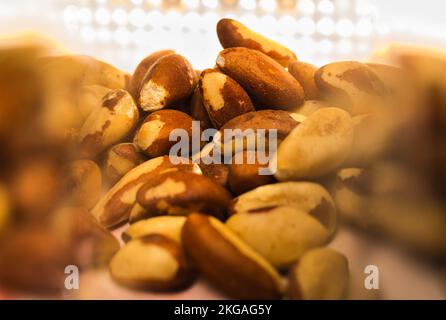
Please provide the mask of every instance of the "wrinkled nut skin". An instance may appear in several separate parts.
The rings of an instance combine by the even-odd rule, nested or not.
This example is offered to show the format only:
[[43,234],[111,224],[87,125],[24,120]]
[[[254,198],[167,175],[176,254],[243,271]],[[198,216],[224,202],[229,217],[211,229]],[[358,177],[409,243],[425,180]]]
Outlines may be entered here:
[[271,58],[258,51],[240,47],[222,50],[217,58],[217,65],[222,71],[240,84],[247,92],[253,100],[254,104],[264,108],[279,109],[288,109],[296,106],[302,104],[304,97],[304,91],[296,79],[290,74],[278,63]]
[[[257,152],[250,150],[238,153],[234,156],[234,160],[240,157],[243,161],[232,161],[232,163],[228,165],[229,170],[228,181],[231,191],[238,195],[260,186],[272,183],[276,180],[272,175],[259,175],[259,169],[263,168],[268,169],[268,163],[261,165],[258,160]],[[249,159],[253,159],[250,162]]]
[[203,103],[199,87],[197,86],[195,89],[193,94],[190,100],[190,114],[194,120],[199,121],[200,121],[200,128],[203,130],[210,128],[213,128],[213,125],[206,110],[206,108]]
[[192,94],[196,84],[196,78],[195,71],[187,60],[179,54],[171,54],[161,58],[150,68],[141,84],[139,95],[137,99],[138,105],[145,111],[153,112],[164,108],[174,106],[186,100]]
[[323,108],[313,113],[302,123],[291,132],[280,145],[277,152],[277,163],[273,163],[276,167],[275,177],[280,181],[298,180],[306,178],[314,178],[323,176],[331,172],[343,163],[350,153],[353,143],[354,133],[354,127],[350,116],[346,111],[336,108]]
[[202,275],[219,289],[232,298],[239,299],[281,299],[283,286],[282,280],[277,272],[264,258],[254,251],[234,234],[221,222],[210,216],[199,214],[190,214],[187,219],[182,232],[182,239],[186,252]]
[[226,223],[226,226],[236,234],[252,248],[270,262],[274,266],[279,269],[287,269],[294,263],[307,251],[313,248],[323,246],[328,242],[330,234],[328,229],[315,217],[292,206],[280,206],[261,208],[254,212],[240,213],[231,216]]
[[193,212],[201,212],[223,219],[226,215],[226,210],[231,200],[231,196],[227,190],[209,178],[189,172],[174,172],[164,175],[155,177],[142,186],[137,195],[137,202],[146,210],[142,215],[132,216],[130,218],[132,222],[148,217],[160,215],[187,215]]
[[203,103],[206,109],[210,119],[214,126],[214,127],[218,129],[230,120],[242,114],[249,112],[254,111],[254,107],[248,95],[238,83],[228,76],[214,69],[206,69],[201,74],[199,82],[199,86]]
[[204,176],[209,178],[216,182],[218,184],[224,187],[228,186],[229,173],[229,169],[227,165],[223,164],[216,164],[212,163],[208,164],[203,163],[199,163],[199,166]]
[[259,34],[251,30],[239,22],[231,19],[221,19],[217,25],[217,34],[220,42],[223,48],[240,47],[244,47],[257,50],[267,55],[275,60],[284,67],[287,67],[290,62],[298,60],[297,59],[296,55],[290,50],[282,45]]
[[305,254],[294,267],[290,275],[289,284],[289,298],[296,300],[338,300],[346,297],[349,284],[349,269],[347,257],[331,249],[325,248],[319,248],[310,251]]
[[169,136],[174,130],[181,129],[185,130],[190,138],[192,134],[192,123],[193,119],[190,116],[183,112],[175,110],[159,110],[148,115],[135,135],[134,140],[134,144],[145,154],[152,158],[168,154],[172,146],[178,143],[177,141],[169,141]]
[[176,53],[172,50],[160,50],[150,54],[146,57],[139,63],[135,69],[129,84],[129,91],[133,97],[137,98],[141,84],[145,76],[151,67],[161,58],[167,55]]
[[139,116],[137,107],[129,93],[124,90],[115,90],[104,96],[101,106],[90,115],[80,130],[79,136],[80,154],[89,157],[94,157],[111,145],[118,142],[131,132],[138,120]]
[[332,238],[336,230],[336,209],[334,201],[328,191],[319,184],[310,182],[281,182],[279,183],[265,185],[245,193],[233,199],[228,210],[231,215],[237,214],[261,212],[283,206],[291,206],[316,218],[323,226],[329,230],[330,238]]
[[122,235],[122,239],[126,242],[152,234],[158,234],[166,237],[179,243],[181,243],[181,234],[183,226],[187,218],[183,216],[160,216],[138,221],[131,225],[124,231]]
[[97,203],[101,195],[102,179],[101,170],[95,162],[90,160],[77,160],[70,163],[68,170],[68,189],[69,203],[74,206],[79,206],[90,209]]
[[316,84],[315,79],[315,75],[318,69],[317,67],[311,64],[298,61],[294,61],[296,62],[291,62],[288,66],[288,70],[291,75],[298,81],[303,88],[305,93],[305,100],[315,100],[319,99],[319,90]]
[[144,162],[145,158],[137,149],[133,143],[123,143],[113,146],[107,153],[106,158],[104,162],[104,173],[109,183],[113,184],[121,178],[128,172],[139,165]]
[[151,180],[157,176],[166,173],[174,171],[191,171],[200,174],[201,172],[198,165],[185,163],[173,164],[168,156],[164,156],[149,160],[131,170],[120,179],[98,202],[91,212],[102,226],[109,228],[114,227],[128,220],[132,207],[135,205],[137,192],[146,182]]
[[324,98],[330,100],[334,100],[337,106],[341,107],[353,115],[357,115],[367,113],[380,108],[384,103],[383,98],[388,95],[388,90],[374,70],[365,64],[352,61],[339,62],[331,63],[320,68],[316,73],[314,78],[319,89]]
[[157,234],[152,234],[128,242],[112,259],[110,263],[110,272],[113,280],[120,284],[134,289],[156,291],[173,291],[183,289],[190,285],[194,278],[194,272],[185,255],[179,243],[164,236]]

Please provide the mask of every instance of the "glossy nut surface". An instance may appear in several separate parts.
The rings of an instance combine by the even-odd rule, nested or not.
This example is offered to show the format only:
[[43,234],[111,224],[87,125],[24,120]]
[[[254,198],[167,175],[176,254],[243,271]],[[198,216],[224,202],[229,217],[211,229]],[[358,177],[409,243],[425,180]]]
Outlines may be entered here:
[[128,172],[139,165],[144,162],[145,158],[137,149],[133,143],[121,143],[116,145],[109,149],[107,153],[106,158],[104,162],[104,173],[109,182],[113,184],[121,178]]
[[152,234],[159,234],[176,241],[181,244],[181,236],[182,228],[186,220],[186,217],[180,216],[160,216],[147,219],[141,220],[129,226],[125,232],[122,235],[123,240],[127,242],[133,239],[140,238]]

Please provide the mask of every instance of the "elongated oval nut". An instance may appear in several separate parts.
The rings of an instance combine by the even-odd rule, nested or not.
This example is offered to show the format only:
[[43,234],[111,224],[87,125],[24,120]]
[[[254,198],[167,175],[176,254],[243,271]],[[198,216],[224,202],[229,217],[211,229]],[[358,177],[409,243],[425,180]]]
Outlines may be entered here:
[[126,231],[122,234],[123,241],[127,242],[134,239],[143,237],[147,235],[154,234],[158,234],[181,243],[181,234],[183,226],[187,218],[183,216],[160,216],[147,219],[141,220],[129,226]]
[[253,100],[254,104],[265,108],[276,109],[288,109],[301,104],[304,99],[304,91],[298,82],[279,64],[271,58],[258,51],[240,47],[222,50],[217,58],[217,66],[224,72],[240,84],[248,93]]
[[226,215],[227,208],[231,199],[229,192],[221,186],[209,178],[189,172],[175,172],[155,177],[142,186],[137,195],[137,202],[147,211],[141,216],[131,216],[131,222],[147,217],[166,214],[173,215],[186,215],[192,212],[202,212],[223,219]]
[[184,163],[176,164],[172,163],[169,157],[165,156],[149,160],[134,168],[121,178],[106,194],[96,205],[92,210],[92,214],[96,217],[100,224],[108,228],[113,227],[125,221],[129,218],[130,211],[136,200],[136,194],[145,182],[149,181],[158,175],[174,171],[191,171],[199,174],[201,171],[197,164]]
[[90,160],[77,160],[70,163],[68,171],[68,192],[71,204],[77,206],[81,206],[87,209],[91,209],[98,201],[101,195],[102,183],[102,179],[101,170],[95,162]]
[[115,90],[106,95],[103,99],[100,107],[90,115],[82,127],[79,134],[79,142],[82,155],[89,157],[94,157],[111,145],[118,142],[131,132],[138,120],[138,110],[131,96],[127,91],[121,90]]
[[174,106],[186,100],[193,92],[195,86],[196,78],[195,71],[187,60],[179,54],[172,54],[160,58],[150,69],[142,82],[138,98],[138,105],[145,111],[156,111],[168,107]]
[[153,234],[130,241],[114,256],[110,263],[110,272],[113,279],[118,283],[131,288],[156,291],[168,291],[181,289],[190,285],[194,277],[192,269],[185,256],[179,243],[161,235]]
[[294,267],[290,277],[290,299],[318,300],[336,300],[345,298],[347,292],[349,281],[349,271],[348,262],[345,256],[331,249],[325,248],[320,248],[309,251],[305,254]]
[[110,183],[113,184],[121,178],[128,172],[139,165],[144,162],[145,158],[137,149],[133,143],[123,143],[113,146],[107,153],[106,158],[104,164],[104,173]]
[[160,110],[148,115],[137,132],[134,138],[134,144],[147,155],[152,158],[168,154],[172,146],[178,143],[176,140],[170,141],[169,138],[170,134],[176,130],[183,130],[188,136],[190,141],[192,133],[192,123],[193,119],[190,116],[183,112],[175,110]]
[[217,34],[220,42],[223,48],[240,47],[244,47],[260,51],[274,59],[284,67],[287,67],[290,62],[297,60],[296,55],[290,50],[284,46],[253,31],[248,28],[239,22],[231,19],[221,19],[217,25]]
[[317,183],[307,182],[283,182],[262,186],[257,188],[239,196],[232,201],[229,210],[230,214],[263,212],[268,209],[283,206],[291,206],[314,217],[322,223],[329,231],[331,238],[336,230],[336,209],[332,198],[326,189]]
[[320,94],[314,78],[316,73],[318,69],[317,67],[311,64],[299,61],[294,61],[288,65],[288,70],[291,75],[298,81],[303,88],[305,93],[305,100],[315,100],[319,98]]
[[83,120],[86,121],[91,113],[96,110],[101,106],[103,98],[112,91],[112,89],[99,85],[87,85],[89,86],[84,86],[80,88],[80,92],[78,98],[77,107],[82,116]]
[[133,97],[137,98],[141,84],[144,78],[151,67],[161,58],[167,55],[176,53],[172,50],[160,50],[152,53],[146,57],[139,63],[135,69],[129,84],[129,91]]
[[202,100],[206,109],[210,119],[215,127],[219,128],[232,119],[240,115],[254,110],[254,107],[248,95],[238,83],[228,76],[214,69],[206,69],[201,74],[199,83],[199,87],[201,92]]
[[368,113],[381,107],[384,103],[383,98],[388,94],[388,90],[373,69],[366,65],[358,62],[350,61],[339,62],[331,63],[320,68],[315,75],[315,80],[318,87],[324,97],[335,101],[337,106],[342,107],[353,115]]
[[241,299],[278,299],[282,297],[283,283],[281,277],[277,272],[264,258],[249,247],[222,223],[213,217],[200,214],[189,215],[183,228],[182,239],[186,251],[193,261],[202,275],[218,288],[232,298]]
[[253,212],[236,214],[230,217],[225,225],[236,234],[252,248],[259,253],[277,268],[282,269],[288,268],[294,263],[308,250],[326,244],[329,239],[329,230],[316,218],[294,207],[288,206],[280,206],[267,208]]
[[353,142],[353,123],[348,113],[341,109],[335,108],[324,108],[315,112],[289,134],[279,147],[277,154],[277,163],[273,163],[276,170],[275,176],[279,181],[298,180],[304,178],[313,178],[322,176],[328,174],[342,164],[349,154],[351,150]]
[[206,108],[203,103],[199,87],[198,85],[195,89],[193,94],[190,100],[190,114],[194,120],[199,121],[200,121],[200,128],[203,130],[210,128],[213,128],[213,125],[206,110]]

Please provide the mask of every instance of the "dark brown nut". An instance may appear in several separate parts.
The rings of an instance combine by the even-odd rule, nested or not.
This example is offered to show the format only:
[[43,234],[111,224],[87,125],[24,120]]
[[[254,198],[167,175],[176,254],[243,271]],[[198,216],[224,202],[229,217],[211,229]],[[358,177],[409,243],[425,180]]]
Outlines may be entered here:
[[192,132],[192,123],[193,119],[185,113],[175,110],[159,110],[148,115],[135,135],[134,140],[134,144],[147,155],[151,158],[169,154],[170,148],[178,142],[174,140],[170,142],[169,138],[171,132],[176,129],[182,129],[186,131],[191,138]]
[[318,88],[315,81],[315,75],[318,69],[317,67],[311,64],[303,62],[297,61],[293,61],[288,66],[288,70],[293,77],[298,81],[303,88],[305,93],[305,100],[317,100],[320,96]]
[[143,237],[152,234],[158,234],[181,243],[181,234],[183,226],[187,218],[183,216],[160,216],[139,221],[129,226],[126,231],[122,234],[122,239],[126,242],[134,239]]
[[82,116],[83,121],[87,120],[90,114],[101,106],[103,98],[112,91],[112,89],[99,85],[87,85],[89,86],[84,86],[80,88],[80,92],[77,101],[77,108]]
[[110,272],[113,279],[118,283],[128,287],[142,290],[161,291],[169,291],[183,289],[192,283],[194,276],[193,269],[187,260],[179,243],[161,235],[156,234],[152,234],[128,242],[112,259],[110,263]]
[[182,237],[184,247],[199,271],[205,277],[214,285],[232,298],[239,299],[280,299],[283,291],[283,282],[279,274],[264,258],[249,247],[222,223],[213,217],[200,214],[189,215],[183,228]]
[[124,90],[115,90],[106,95],[103,99],[100,107],[90,115],[82,127],[79,134],[79,141],[81,152],[84,156],[90,157],[94,157],[111,145],[118,142],[131,132],[138,120],[139,115],[138,110],[130,94]]
[[305,178],[311,178],[320,177],[329,173],[342,164],[348,156],[351,150],[353,142],[353,123],[349,114],[342,109],[334,108],[323,108],[313,113],[302,123],[291,132],[279,146],[277,154],[277,163],[272,163],[272,170],[276,168],[275,177],[280,181],[299,180]]
[[209,178],[216,182],[218,184],[224,187],[226,187],[228,183],[229,169],[227,165],[223,164],[212,163],[208,164],[203,163],[199,163],[200,168],[204,176]]
[[131,216],[130,218],[132,222],[148,217],[167,214],[170,215],[187,215],[193,212],[200,212],[215,216],[222,219],[226,216],[226,211],[231,199],[229,192],[221,186],[209,178],[189,172],[174,172],[153,178],[142,186],[137,195],[137,201],[146,210],[143,215]]
[[182,171],[182,170],[194,172],[200,175],[201,171],[197,164],[182,163],[176,164],[172,163],[168,156],[164,156],[155,158],[145,162],[131,170],[118,181],[105,195],[92,210],[92,214],[94,215],[101,225],[108,228],[116,226],[128,220],[132,208],[136,201],[136,196],[138,191],[146,182],[151,180],[155,177],[162,174],[175,171]]
[[288,109],[296,106],[302,104],[304,97],[304,92],[300,84],[279,64],[271,58],[258,51],[240,47],[222,50],[217,58],[217,65],[224,73],[228,75],[240,84],[249,94],[255,104],[268,109]]
[[200,128],[203,130],[210,128],[213,128],[213,125],[206,110],[206,108],[203,103],[200,91],[198,85],[195,89],[190,101],[190,113],[193,119],[197,121],[200,121]]
[[9,223],[11,217],[10,206],[11,206],[9,193],[6,188],[1,182],[0,185],[0,237],[6,229],[6,228]]
[[97,203],[101,196],[102,182],[101,170],[95,162],[90,160],[77,160],[70,163],[68,171],[68,193],[69,203],[74,206],[79,206],[90,209]]
[[108,266],[110,260],[120,247],[118,240],[107,230],[102,227],[96,222],[94,218],[86,209],[78,207],[67,207],[60,209],[54,213],[51,219],[51,230],[54,235],[72,254],[74,264],[79,267],[87,269],[92,267],[99,268]]
[[231,204],[229,210],[230,214],[254,213],[261,212],[282,206],[291,206],[312,216],[321,222],[329,231],[330,237],[332,237],[336,229],[336,210],[333,199],[325,188],[318,184],[309,182],[283,182],[262,186],[241,195],[234,199]]
[[350,61],[337,62],[326,65],[320,68],[315,75],[315,81],[322,95],[327,99],[333,100],[336,105],[344,109],[353,115],[357,115],[371,112],[375,110],[379,110],[384,104],[384,97],[388,95],[388,90],[373,69],[366,65],[358,62]]
[[345,298],[349,283],[349,270],[347,257],[331,249],[325,248],[319,248],[310,251],[305,254],[294,267],[290,277],[290,298],[298,300],[336,300]]
[[176,53],[172,50],[160,50],[155,52],[154,52],[149,55],[142,60],[135,69],[129,84],[129,91],[132,95],[132,96],[136,98],[139,92],[140,87],[143,80],[145,76],[151,67],[161,58],[167,55]]
[[260,209],[254,212],[240,213],[231,216],[225,224],[230,229],[253,249],[260,254],[274,266],[280,269],[285,269],[290,267],[294,263],[307,251],[313,248],[325,245],[328,241],[330,236],[329,231],[317,218],[293,206],[279,206]]
[[233,159],[237,160],[240,156],[240,161],[232,161],[232,163],[228,165],[229,170],[228,181],[230,189],[236,194],[241,194],[260,186],[272,183],[276,180],[272,175],[259,175],[259,169],[268,167],[268,163],[264,164],[259,163],[256,151],[247,150],[249,151],[242,151],[234,156]]
[[244,47],[260,51],[274,59],[284,67],[287,67],[290,62],[298,60],[296,56],[292,51],[280,44],[257,33],[251,30],[239,22],[231,19],[221,19],[217,25],[217,34],[223,48],[240,47]]
[[145,161],[145,157],[137,150],[136,146],[132,143],[122,143],[114,146],[108,151],[105,161],[104,166],[104,173],[110,183],[113,184],[123,177],[125,174]]
[[159,59],[150,69],[142,82],[138,98],[138,105],[145,111],[156,111],[168,107],[174,106],[186,100],[193,92],[196,82],[195,71],[187,60],[179,54],[170,54]]
[[290,112],[299,114],[304,116],[307,117],[309,116],[316,111],[322,108],[333,107],[325,101],[317,100],[306,100],[303,104],[294,108],[289,110]]
[[228,76],[214,69],[206,69],[201,74],[199,82],[199,86],[203,103],[214,126],[218,129],[230,120],[242,114],[249,112],[254,111],[254,107],[248,95],[238,83]]

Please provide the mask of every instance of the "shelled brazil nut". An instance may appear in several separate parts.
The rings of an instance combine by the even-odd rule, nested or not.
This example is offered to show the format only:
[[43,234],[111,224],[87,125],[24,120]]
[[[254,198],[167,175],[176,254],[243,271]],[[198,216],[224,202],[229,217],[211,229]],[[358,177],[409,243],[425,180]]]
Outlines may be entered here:
[[104,163],[104,173],[109,182],[113,184],[116,182],[132,169],[144,162],[145,158],[137,149],[133,143],[121,143],[116,145],[115,145],[108,150]]
[[126,229],[122,235],[122,239],[126,242],[130,241],[130,240],[152,234],[159,234],[176,241],[181,244],[181,236],[182,228],[187,218],[183,216],[160,216],[152,218],[141,220],[131,225]]

